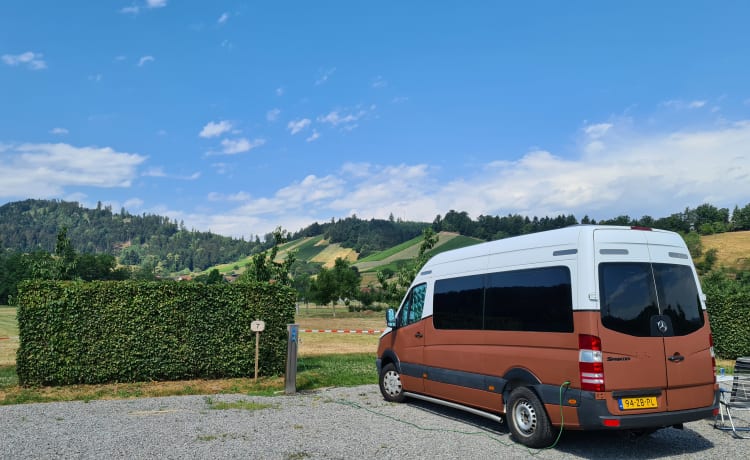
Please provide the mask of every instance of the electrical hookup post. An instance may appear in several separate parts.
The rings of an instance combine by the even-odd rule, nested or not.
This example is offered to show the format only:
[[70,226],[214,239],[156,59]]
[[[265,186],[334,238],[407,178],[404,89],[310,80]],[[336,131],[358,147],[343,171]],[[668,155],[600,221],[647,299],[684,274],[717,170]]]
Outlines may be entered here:
[[288,334],[287,359],[286,365],[285,382],[285,393],[289,395],[296,393],[297,354],[298,348],[299,324],[287,324]]

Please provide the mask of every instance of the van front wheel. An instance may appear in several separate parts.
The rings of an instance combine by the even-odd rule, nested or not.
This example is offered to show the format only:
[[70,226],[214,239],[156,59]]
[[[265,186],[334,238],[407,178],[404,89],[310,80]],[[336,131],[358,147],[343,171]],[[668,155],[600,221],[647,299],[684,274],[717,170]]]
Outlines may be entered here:
[[529,447],[536,448],[548,447],[554,440],[552,427],[543,405],[533,391],[526,387],[519,387],[510,392],[508,410],[506,416],[511,434],[520,443]]
[[379,380],[379,386],[384,399],[390,402],[403,402],[405,398],[399,372],[393,363],[389,363],[382,368]]

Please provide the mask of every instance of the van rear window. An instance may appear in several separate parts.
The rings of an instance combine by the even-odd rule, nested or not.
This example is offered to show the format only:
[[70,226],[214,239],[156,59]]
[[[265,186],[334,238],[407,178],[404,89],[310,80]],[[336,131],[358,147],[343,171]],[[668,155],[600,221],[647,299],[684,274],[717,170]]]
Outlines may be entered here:
[[433,305],[433,322],[436,329],[489,330],[563,332],[573,332],[573,324],[571,278],[569,268],[562,266],[557,266],[460,277],[436,281]]
[[[606,328],[633,336],[644,337],[663,335],[687,335],[701,328],[704,324],[704,318],[697,288],[691,267],[683,265],[619,262],[599,264],[599,277],[602,323]],[[660,332],[654,328],[654,318],[667,318],[671,324],[668,330]]]

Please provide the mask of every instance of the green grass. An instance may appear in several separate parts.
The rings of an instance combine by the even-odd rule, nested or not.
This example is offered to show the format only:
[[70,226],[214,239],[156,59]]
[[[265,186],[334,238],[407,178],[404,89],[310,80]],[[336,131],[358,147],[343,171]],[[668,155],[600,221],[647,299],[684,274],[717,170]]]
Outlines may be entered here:
[[277,408],[277,405],[271,404],[259,403],[247,400],[242,400],[231,402],[214,401],[213,398],[207,397],[205,400],[211,409],[216,410],[229,410],[234,409],[252,411],[261,410],[271,408]]
[[296,256],[297,260],[309,261],[323,251],[326,247],[326,245],[322,245],[316,246],[322,239],[322,235],[320,236],[314,237],[303,243],[296,248]]
[[416,244],[420,244],[423,239],[422,235],[412,239],[391,248],[370,255],[357,261],[357,263],[364,262],[375,262],[384,260],[405,250]]
[[[127,399],[131,398],[210,394],[245,394],[253,396],[269,396],[284,393],[284,377],[259,378],[256,384],[252,378],[200,381],[192,384],[185,382],[149,382],[96,385],[74,385],[63,387],[19,387],[15,366],[1,366],[0,371],[0,406],[17,404],[66,401],[89,401],[103,399]],[[306,390],[338,386],[351,386],[377,383],[374,353],[352,353],[298,358],[297,390]],[[235,403],[216,403],[215,409],[229,409],[258,410],[266,407],[258,407],[249,401],[239,401]]]
[[18,384],[18,378],[16,374],[16,365],[10,365],[8,366],[0,366],[0,390],[17,386]]
[[399,271],[401,267],[408,264],[411,260],[403,259],[399,259],[399,260],[365,269],[360,269],[360,273],[364,274],[367,273],[376,273],[379,271],[389,269],[395,273]]
[[451,250],[475,245],[484,242],[484,241],[475,238],[459,235],[455,237],[436,247],[432,250],[427,253],[429,257],[431,257],[437,254]]
[[308,390],[317,388],[337,386],[352,386],[368,384],[376,384],[378,380],[375,364],[375,355],[368,353],[357,353],[354,354],[330,355],[298,358],[297,389],[302,390]]

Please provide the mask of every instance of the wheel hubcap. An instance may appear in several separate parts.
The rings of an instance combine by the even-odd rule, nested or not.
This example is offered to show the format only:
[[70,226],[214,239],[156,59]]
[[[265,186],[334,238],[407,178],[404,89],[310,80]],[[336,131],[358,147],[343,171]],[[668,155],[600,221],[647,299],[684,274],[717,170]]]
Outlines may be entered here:
[[396,397],[400,395],[402,390],[402,386],[399,374],[394,371],[389,371],[384,375],[383,382],[383,387],[386,393],[387,393],[392,397]]
[[533,406],[526,400],[517,401],[513,414],[515,423],[521,433],[525,436],[529,436],[533,434],[536,429],[537,423],[537,415]]

